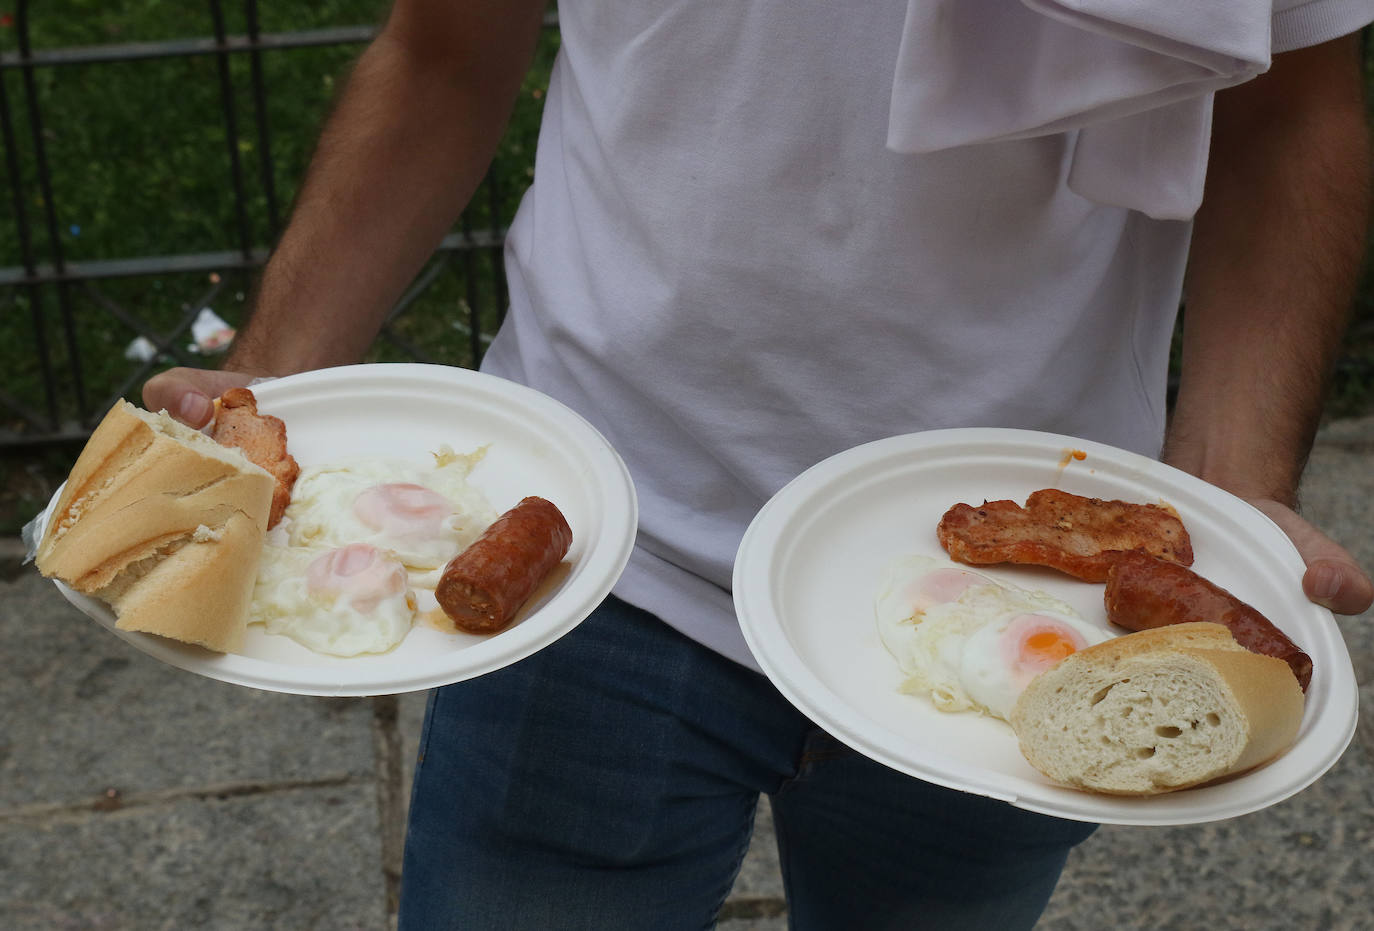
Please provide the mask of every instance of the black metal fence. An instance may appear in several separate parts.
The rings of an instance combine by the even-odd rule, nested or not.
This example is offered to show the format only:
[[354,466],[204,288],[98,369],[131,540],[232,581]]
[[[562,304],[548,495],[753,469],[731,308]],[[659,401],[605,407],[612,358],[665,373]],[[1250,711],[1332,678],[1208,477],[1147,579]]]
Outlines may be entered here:
[[[83,440],[98,417],[120,396],[135,396],[142,383],[162,366],[214,364],[189,338],[201,311],[214,306],[232,326],[240,321],[254,274],[283,226],[287,183],[304,161],[283,170],[283,136],[273,124],[273,102],[301,94],[301,86],[272,79],[270,63],[312,49],[358,49],[376,32],[373,25],[329,25],[303,30],[265,32],[256,0],[233,5],[207,0],[196,21],[209,35],[144,41],[121,35],[122,42],[34,47],[30,2],[19,0],[13,14],[0,14],[0,136],[3,140],[9,219],[0,205],[0,450]],[[83,166],[59,174],[53,165],[71,126],[57,125],[44,80],[72,73],[89,83],[141,63],[176,60],[208,63],[199,73],[215,139],[194,154],[199,167],[218,162],[217,215],[197,248],[135,251],[132,256],[111,258],[112,250],[76,254],[81,219],[72,215],[68,188]],[[469,209],[391,313],[370,358],[476,365],[507,304],[501,257],[506,224],[532,169],[532,136],[525,147],[512,146],[499,160]],[[1346,354],[1337,376],[1374,390],[1374,353]],[[1367,287],[1355,335],[1374,343],[1374,313]],[[556,13],[546,17],[546,34],[556,46]],[[143,354],[125,358],[135,341],[143,343]],[[167,5],[185,14],[194,4]],[[536,107],[540,87],[529,90]]]
[[[94,422],[118,397],[132,396],[152,373],[171,364],[213,364],[191,339],[193,325],[204,309],[219,306],[230,324],[240,317],[254,272],[264,261],[283,224],[283,204],[270,115],[273,96],[296,93],[298,88],[273,85],[266,64],[272,57],[325,46],[356,51],[375,34],[375,25],[337,26],[276,33],[262,31],[256,0],[231,10],[242,31],[230,33],[221,1],[207,0],[204,19],[211,34],[205,37],[34,48],[30,2],[24,0],[0,23],[14,47],[0,46],[0,122],[10,216],[0,227],[0,449],[85,439]],[[53,165],[52,139],[62,137],[53,124],[41,82],[48,75],[77,72],[85,82],[136,63],[172,59],[213,61],[219,142],[219,165],[223,193],[230,206],[216,233],[223,248],[116,257],[72,258],[68,245],[80,231]],[[375,357],[476,365],[504,308],[507,296],[500,258],[506,222],[521,191],[517,181],[530,171],[491,172],[471,207],[388,317]],[[447,277],[442,341],[417,337],[407,323],[424,295]],[[141,296],[173,279],[181,293],[151,303],[173,307],[151,315]],[[549,13],[545,30],[556,34],[556,14]],[[136,342],[143,351],[125,358]],[[532,162],[532,145],[521,155]]]

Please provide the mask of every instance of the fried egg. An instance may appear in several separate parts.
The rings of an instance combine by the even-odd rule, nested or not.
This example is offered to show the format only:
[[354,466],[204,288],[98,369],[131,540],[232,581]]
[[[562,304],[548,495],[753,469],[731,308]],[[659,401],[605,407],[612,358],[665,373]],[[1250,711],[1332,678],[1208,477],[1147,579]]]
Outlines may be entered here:
[[250,623],[262,623],[270,633],[287,635],[313,651],[340,656],[386,652],[400,642],[412,627],[417,600],[409,584],[406,569],[395,557],[366,543],[354,543],[338,548],[319,550],[271,546],[264,549],[250,614]]
[[905,672],[911,675],[919,671],[919,666],[911,662],[910,657],[917,644],[918,619],[930,608],[956,601],[971,587],[996,584],[989,577],[948,561],[912,554],[897,560],[885,567],[880,578],[875,606],[879,632],[884,644]]
[[498,515],[484,497],[467,483],[467,477],[481,454],[461,456],[444,447],[430,465],[388,460],[363,461],[303,468],[286,512],[289,546],[317,549],[365,543],[390,553],[411,571],[413,584],[424,585],[423,575],[439,569],[472,542]]
[[249,621],[262,624],[270,633],[287,635],[313,651],[341,656],[386,652],[398,644],[420,618],[438,607],[433,594],[444,565],[474,541],[499,516],[483,495],[466,481],[483,451],[460,456],[445,446],[428,461],[370,460],[306,467],[299,476],[283,521],[273,532],[260,560]]
[[1075,614],[1043,610],[1028,612],[1018,610],[1010,612],[973,632],[964,643],[960,659],[960,681],[975,706],[1006,721],[1018,697],[1034,677],[1052,667],[1065,657],[1088,646],[1109,639],[1110,634],[1091,625]]
[[1044,592],[1028,590],[997,581],[951,562],[913,555],[896,561],[884,569],[874,607],[881,639],[907,677],[901,687],[904,692],[926,695],[939,710],[950,712],[973,710],[1006,719],[1016,698],[1034,676],[1075,650],[1107,639],[1111,635],[1082,619],[1068,604]]

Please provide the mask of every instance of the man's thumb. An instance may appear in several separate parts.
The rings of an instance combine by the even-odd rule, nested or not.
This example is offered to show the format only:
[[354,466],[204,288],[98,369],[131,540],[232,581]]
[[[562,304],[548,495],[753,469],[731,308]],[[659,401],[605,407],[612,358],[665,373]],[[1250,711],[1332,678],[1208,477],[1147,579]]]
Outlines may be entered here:
[[152,411],[165,410],[178,420],[198,430],[209,422],[213,414],[212,400],[231,388],[247,386],[256,376],[245,373],[177,367],[155,375],[144,384],[142,395],[145,407]]

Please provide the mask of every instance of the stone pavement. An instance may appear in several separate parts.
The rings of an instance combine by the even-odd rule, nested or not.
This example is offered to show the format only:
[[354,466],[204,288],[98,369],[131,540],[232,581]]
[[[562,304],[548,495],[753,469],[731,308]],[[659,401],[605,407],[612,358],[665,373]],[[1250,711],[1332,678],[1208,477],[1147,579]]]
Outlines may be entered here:
[[[317,699],[266,693],[210,681],[160,664],[124,645],[71,608],[31,567],[19,567],[12,545],[0,569],[0,928],[16,931],[143,931],[147,929],[311,929],[385,931],[394,911],[408,778],[423,708],[423,695],[368,699]],[[1341,621],[1361,685],[1361,722],[1355,741],[1335,768],[1314,786],[1269,810],[1216,824],[1178,828],[1103,828],[1075,852],[1040,927],[1049,931],[1369,929],[1374,925],[1374,614]],[[1374,568],[1374,417],[1335,423],[1322,431],[1304,484],[1306,512]],[[787,923],[765,804],[753,847],[720,922],[724,931],[779,931]]]

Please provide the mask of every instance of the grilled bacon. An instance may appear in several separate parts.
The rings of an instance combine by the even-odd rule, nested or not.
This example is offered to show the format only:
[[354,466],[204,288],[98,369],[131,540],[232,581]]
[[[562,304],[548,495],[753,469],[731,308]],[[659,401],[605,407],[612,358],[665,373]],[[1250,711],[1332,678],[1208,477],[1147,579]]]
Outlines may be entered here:
[[1163,506],[1084,497],[1053,489],[1042,489],[1031,494],[1023,507],[1008,499],[983,503],[980,507],[962,503],[950,507],[938,524],[937,537],[952,559],[972,565],[1011,563],[1046,566],[1086,581],[1104,583],[1116,554],[1137,550],[1174,563],[1191,566],[1193,555],[1188,534],[1177,514]]
[[291,492],[299,472],[297,461],[287,452],[286,428],[282,420],[272,415],[258,414],[255,395],[246,387],[227,390],[217,401],[215,419],[210,436],[222,445],[240,449],[248,459],[272,474],[276,480],[268,525],[269,529],[278,523],[290,501]]

